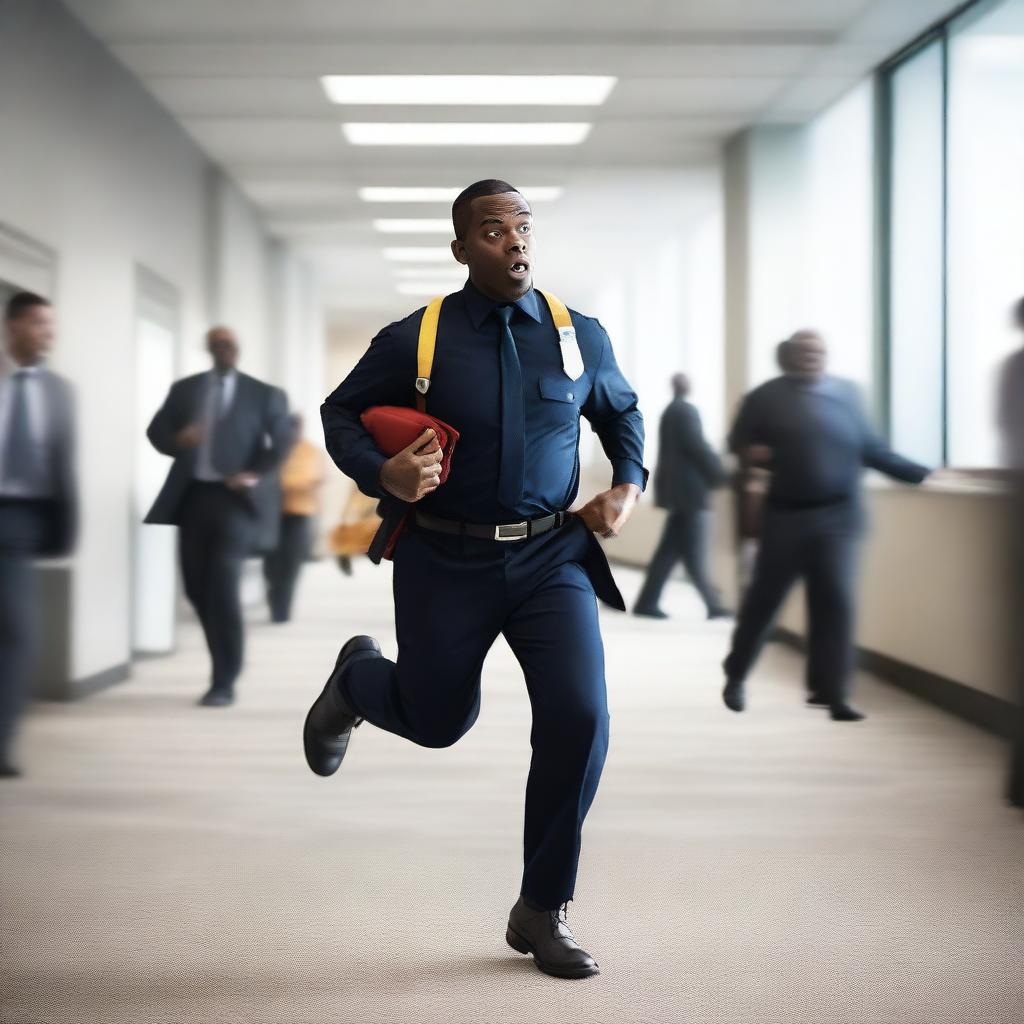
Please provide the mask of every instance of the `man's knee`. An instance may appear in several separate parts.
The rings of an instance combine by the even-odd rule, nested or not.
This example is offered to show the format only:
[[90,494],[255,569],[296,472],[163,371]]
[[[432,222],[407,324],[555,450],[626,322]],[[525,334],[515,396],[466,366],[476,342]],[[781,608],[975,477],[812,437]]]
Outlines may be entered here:
[[435,749],[451,747],[462,738],[472,725],[472,721],[457,724],[453,723],[438,723],[419,730],[415,738],[416,742],[422,746]]
[[596,748],[604,749],[608,742],[610,721],[606,706],[595,702],[561,709],[556,720],[545,723],[535,730],[534,743],[548,739],[564,751],[586,755]]
[[451,747],[468,732],[475,722],[479,713],[479,705],[477,701],[467,714],[461,715],[444,714],[411,716],[412,738],[417,744],[425,747],[438,749]]

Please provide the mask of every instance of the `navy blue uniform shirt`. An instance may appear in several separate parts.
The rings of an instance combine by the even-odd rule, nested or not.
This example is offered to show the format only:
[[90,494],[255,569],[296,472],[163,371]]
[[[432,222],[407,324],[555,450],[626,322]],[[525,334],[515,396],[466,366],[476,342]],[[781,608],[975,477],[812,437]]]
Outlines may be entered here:
[[743,401],[729,437],[729,448],[735,452],[749,445],[766,445],[772,449],[769,501],[784,506],[827,504],[857,497],[864,466],[905,482],[920,483],[930,470],[893,452],[873,431],[864,412],[855,384],[829,375],[812,382],[782,375],[754,389]]
[[[577,494],[579,479],[578,447],[581,415],[596,431],[613,468],[613,485],[632,482],[643,488],[648,477],[642,463],[644,432],[636,395],[619,370],[606,332],[597,320],[572,311],[571,316],[586,371],[574,381],[563,372],[557,332],[545,299],[533,289],[517,301],[510,325],[521,364],[525,406],[525,487],[519,507],[503,508],[498,500],[501,429],[500,339],[503,325],[494,311],[499,305],[469,283],[445,299],[441,312],[426,411],[460,431],[448,481],[418,503],[423,510],[439,516],[485,524],[534,517],[570,507]],[[361,412],[374,405],[414,406],[418,339],[422,309],[380,331],[353,371],[325,401],[322,412],[327,449],[336,464],[369,496],[382,496],[378,476],[385,458],[359,420]]]

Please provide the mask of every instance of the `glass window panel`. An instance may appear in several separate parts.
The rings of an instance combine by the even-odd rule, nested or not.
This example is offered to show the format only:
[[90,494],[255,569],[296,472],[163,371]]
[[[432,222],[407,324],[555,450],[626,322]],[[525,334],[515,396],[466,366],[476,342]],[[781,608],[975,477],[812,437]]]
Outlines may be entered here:
[[924,47],[895,70],[891,77],[892,115],[890,293],[890,420],[892,444],[900,452],[932,466],[941,463],[943,454],[943,59],[941,42]]
[[828,343],[830,372],[853,379],[868,391],[872,386],[874,319],[874,149],[873,86],[869,80],[853,90],[813,121],[808,128],[808,168],[803,271],[805,325],[821,330]]
[[[949,451],[951,464],[967,466],[994,466],[1005,460],[1007,448],[1001,445],[995,423],[995,398],[1001,362],[1023,340],[1011,325],[1010,308],[1024,293],[1024,0],[1009,0],[953,24],[949,44],[948,284],[948,353]],[[1012,449],[1024,451],[1024,438],[1018,438]]]

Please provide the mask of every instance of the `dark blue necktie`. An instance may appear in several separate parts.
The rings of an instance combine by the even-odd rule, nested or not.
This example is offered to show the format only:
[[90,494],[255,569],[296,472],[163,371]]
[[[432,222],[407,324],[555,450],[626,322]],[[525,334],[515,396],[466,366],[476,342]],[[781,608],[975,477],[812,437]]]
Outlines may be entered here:
[[32,440],[26,387],[28,376],[24,371],[17,371],[11,378],[12,390],[11,409],[7,442],[5,450],[5,475],[8,481],[26,485],[33,481],[35,462]]
[[509,324],[514,311],[513,305],[496,308],[496,313],[501,321],[500,354],[501,376],[501,458],[498,483],[498,498],[502,506],[513,512],[518,508],[523,495],[525,466],[525,408],[521,367],[514,339]]

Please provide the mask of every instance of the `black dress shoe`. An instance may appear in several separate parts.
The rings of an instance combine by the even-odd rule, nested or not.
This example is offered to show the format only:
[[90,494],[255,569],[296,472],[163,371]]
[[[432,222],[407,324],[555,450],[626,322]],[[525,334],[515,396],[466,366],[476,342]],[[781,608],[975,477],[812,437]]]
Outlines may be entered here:
[[830,708],[830,701],[825,697],[817,693],[811,692],[806,700],[806,704],[810,707],[819,708]]
[[669,615],[659,608],[651,608],[635,607],[633,610],[633,616],[646,617],[659,620],[669,619]]
[[867,716],[844,703],[831,706],[830,712],[832,720],[842,722],[857,722],[865,719]]
[[593,957],[579,946],[567,924],[563,910],[535,910],[520,897],[510,913],[506,936],[507,943],[521,954],[532,954],[539,970],[554,977],[575,979],[600,974],[599,968]]
[[722,695],[723,701],[728,708],[737,713],[742,712],[745,708],[745,686],[743,680],[727,680]]
[[326,777],[336,772],[345,756],[352,731],[362,720],[344,699],[340,686],[340,679],[345,669],[355,660],[382,657],[380,647],[371,636],[356,636],[348,641],[339,652],[335,667],[328,679],[321,694],[310,708],[305,721],[303,733],[304,752],[307,763],[314,773]]
[[5,779],[10,779],[19,778],[22,774],[20,770],[8,761],[5,760],[0,763],[0,778]]
[[232,689],[211,687],[197,702],[199,706],[206,707],[224,707],[232,705],[235,699]]

